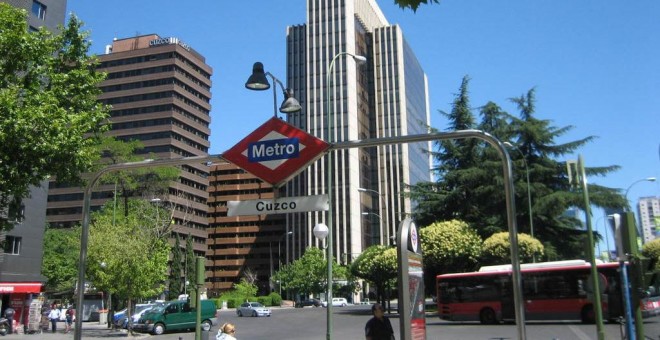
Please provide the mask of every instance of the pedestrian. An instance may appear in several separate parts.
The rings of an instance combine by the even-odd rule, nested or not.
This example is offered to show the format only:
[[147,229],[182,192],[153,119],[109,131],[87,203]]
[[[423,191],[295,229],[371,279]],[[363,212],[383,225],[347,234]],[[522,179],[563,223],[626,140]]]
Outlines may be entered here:
[[373,317],[366,323],[365,328],[365,332],[366,340],[395,340],[393,329],[389,319],[384,315],[384,308],[380,303],[375,303],[372,307],[372,311]]
[[72,325],[75,320],[75,310],[73,306],[71,306],[67,309],[66,314],[66,318],[65,323],[66,321],[66,326],[65,333],[69,333],[71,331]]
[[9,327],[8,334],[12,334],[13,332],[13,326],[14,328],[13,322],[15,311],[13,308],[9,307],[5,310],[5,317],[7,320],[9,324]]
[[234,325],[230,323],[226,323],[221,326],[217,335],[216,336],[216,340],[236,340],[235,335],[236,329]]
[[60,317],[60,310],[58,309],[56,304],[53,304],[51,309],[48,315],[48,319],[50,320],[51,324],[52,332],[55,333],[57,328],[57,322],[59,321]]

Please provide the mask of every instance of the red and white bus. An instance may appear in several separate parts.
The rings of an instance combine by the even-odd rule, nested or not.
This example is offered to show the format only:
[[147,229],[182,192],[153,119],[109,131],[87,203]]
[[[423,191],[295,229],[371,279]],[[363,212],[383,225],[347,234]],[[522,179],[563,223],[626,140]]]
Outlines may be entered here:
[[[582,260],[572,260],[526,264],[521,264],[521,274],[526,320],[581,320],[586,323],[593,323],[594,313],[591,297],[590,264]],[[515,320],[511,265],[482,267],[478,272],[459,273],[438,275],[436,279],[438,313],[441,319],[456,321],[479,321],[484,324],[492,324],[507,320]],[[600,286],[602,292],[601,299],[604,320],[613,320],[623,315],[623,308],[618,263],[597,264]],[[655,293],[644,298],[641,304],[644,316],[655,315],[660,311],[660,297]]]

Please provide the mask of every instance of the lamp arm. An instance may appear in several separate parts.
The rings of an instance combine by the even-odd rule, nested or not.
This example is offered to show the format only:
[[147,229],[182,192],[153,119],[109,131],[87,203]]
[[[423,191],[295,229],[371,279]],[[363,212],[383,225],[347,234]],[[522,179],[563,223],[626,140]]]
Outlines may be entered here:
[[272,74],[269,72],[264,73],[269,76],[270,76],[274,83],[280,84],[279,85],[283,92],[284,93],[286,94],[286,88],[281,81]]

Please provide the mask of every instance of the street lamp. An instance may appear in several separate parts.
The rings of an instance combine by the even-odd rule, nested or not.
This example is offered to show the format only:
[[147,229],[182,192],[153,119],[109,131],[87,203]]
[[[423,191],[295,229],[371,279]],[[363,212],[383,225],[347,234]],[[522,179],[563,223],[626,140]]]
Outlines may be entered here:
[[[328,302],[327,307],[327,332],[326,334],[327,340],[331,340],[332,336],[332,280],[333,238],[332,232],[333,224],[333,188],[332,181],[334,173],[332,152],[327,153],[328,165],[328,170],[326,171],[327,181],[327,191],[329,204],[327,216],[327,258],[328,262],[327,269],[328,272],[327,295]],[[330,102],[331,78],[333,67],[336,60],[340,57],[346,55],[351,56],[358,64],[362,64],[366,62],[366,57],[352,54],[348,52],[338,52],[332,59],[328,67],[326,75],[326,121],[327,137],[325,142],[332,143],[330,108],[331,108]]]
[[[383,220],[381,216],[379,214],[372,212],[363,212],[361,213],[364,217],[365,216],[373,215],[379,218],[381,226],[383,224]],[[382,245],[382,233],[383,232],[379,231],[378,239],[380,244]],[[372,243],[373,241],[373,235],[372,237]]]
[[[380,241],[379,239],[380,244],[383,244],[384,240],[383,238],[383,234],[385,234],[387,238],[390,238],[390,231],[383,220],[383,218],[379,216],[381,224],[380,231]],[[371,189],[369,189],[360,187],[356,189],[360,192],[364,192],[371,193],[378,196],[380,201],[380,203],[379,210],[383,211],[382,210],[384,206],[383,197],[378,191]],[[383,233],[383,229],[385,229],[386,233]]]
[[284,239],[286,237],[293,234],[293,231],[288,231],[282,235],[278,241],[278,270],[280,269],[281,265],[280,249],[281,243]]
[[527,187],[528,203],[529,223],[530,227],[530,237],[534,238],[533,215],[532,208],[531,191],[528,164],[527,164],[525,156],[519,148],[509,142],[504,142],[503,144],[518,151],[520,154],[525,166],[526,174]]
[[[274,83],[278,84],[282,90],[285,98],[280,107],[279,111],[286,114],[297,112],[301,110],[301,106],[297,99],[294,96],[293,90],[285,88],[281,81],[269,72],[265,72],[262,62],[255,62],[253,66],[253,72],[245,84],[245,87],[251,90],[256,90],[258,91],[270,89],[270,84],[265,76],[270,76]],[[273,90],[274,116],[277,117],[277,105],[276,86],[273,86]]]

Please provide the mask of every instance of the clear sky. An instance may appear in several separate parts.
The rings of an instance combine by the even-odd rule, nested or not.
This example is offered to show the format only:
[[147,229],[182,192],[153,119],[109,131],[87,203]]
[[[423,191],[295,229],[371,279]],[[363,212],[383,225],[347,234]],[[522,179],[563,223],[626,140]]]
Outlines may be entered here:
[[[391,24],[399,24],[429,78],[432,125],[441,130],[447,130],[447,122],[437,111],[448,111],[463,76],[469,74],[471,104],[476,109],[491,100],[513,115],[519,114],[509,100],[536,88],[536,118],[551,120],[556,127],[572,125],[573,129],[557,142],[561,143],[593,135],[599,138],[579,151],[587,166],[621,165],[621,170],[604,178],[590,178],[589,182],[625,190],[637,180],[652,176],[660,178],[660,1],[571,0],[441,0],[440,4],[423,5],[415,12],[400,9],[392,0],[379,0],[378,4]],[[285,58],[286,26],[305,23],[306,0],[139,0],[94,1],[90,0],[68,0],[68,10],[84,21],[93,41],[92,53],[101,54],[112,39],[154,33],[164,37],[175,36],[205,56],[207,62],[214,70],[213,80],[211,154],[219,154],[228,149],[273,115],[272,91],[255,92],[244,88],[254,62],[261,61],[266,69],[286,83]],[[660,196],[660,183],[641,182],[629,190],[629,199],[634,203],[640,196]],[[602,212],[596,211],[593,219],[594,227],[603,230]],[[278,90],[278,104],[283,100]],[[576,154],[567,159],[577,159]]]

